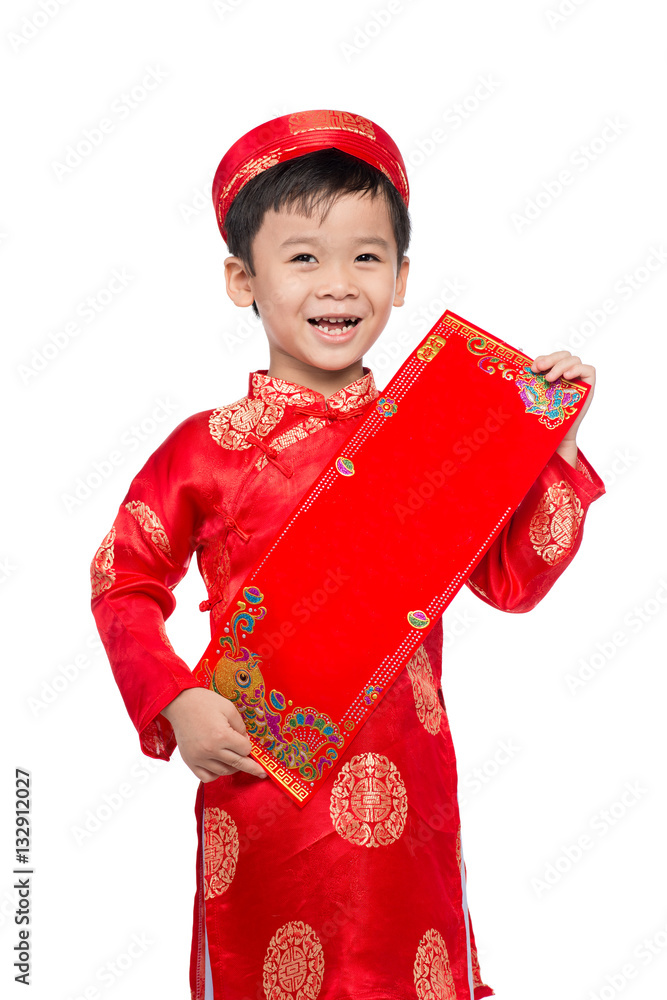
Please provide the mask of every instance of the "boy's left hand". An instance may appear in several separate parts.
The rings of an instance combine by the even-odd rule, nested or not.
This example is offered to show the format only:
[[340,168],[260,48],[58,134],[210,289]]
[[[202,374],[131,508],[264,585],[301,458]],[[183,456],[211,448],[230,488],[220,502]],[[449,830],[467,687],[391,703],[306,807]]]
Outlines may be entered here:
[[530,367],[534,372],[543,374],[549,383],[560,377],[571,379],[575,378],[587,383],[592,387],[587,394],[583,405],[576,418],[570,425],[557,450],[564,454],[571,450],[576,454],[576,433],[589,406],[593,395],[595,383],[595,370],[593,366],[582,363],[580,358],[567,351],[558,351],[545,355],[536,356]]

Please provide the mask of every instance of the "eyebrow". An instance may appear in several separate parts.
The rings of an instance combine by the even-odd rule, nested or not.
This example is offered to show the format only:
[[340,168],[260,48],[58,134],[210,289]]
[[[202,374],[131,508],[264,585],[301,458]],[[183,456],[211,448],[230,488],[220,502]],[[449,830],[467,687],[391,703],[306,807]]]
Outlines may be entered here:
[[[391,250],[390,244],[385,240],[377,236],[363,236],[361,237],[356,237],[351,241],[353,246],[370,245],[376,246],[388,252]],[[280,248],[286,248],[307,243],[320,246],[324,243],[320,238],[310,235],[304,235],[288,239],[281,243]]]

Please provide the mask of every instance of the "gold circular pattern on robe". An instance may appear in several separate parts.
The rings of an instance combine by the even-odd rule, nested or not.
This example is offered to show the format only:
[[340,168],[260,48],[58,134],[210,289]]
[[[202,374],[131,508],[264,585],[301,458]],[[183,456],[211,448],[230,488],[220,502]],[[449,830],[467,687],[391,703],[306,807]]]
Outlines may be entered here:
[[443,711],[439,699],[428,654],[422,645],[417,648],[406,666],[412,683],[416,712],[419,720],[427,731],[433,735],[439,733]]
[[330,814],[334,828],[341,837],[358,846],[375,847],[387,846],[395,842],[402,834],[406,821],[408,804],[407,791],[397,767],[385,756],[370,752],[355,756],[343,765],[332,788],[330,802]]
[[247,449],[253,446],[246,439],[246,435],[252,431],[259,438],[264,438],[275,427],[282,417],[285,407],[284,403],[268,403],[261,399],[245,397],[238,401],[220,408],[212,412],[209,418],[209,429],[212,437],[223,448],[233,450]]
[[266,951],[263,970],[263,984],[266,1000],[316,1000],[321,990],[324,970],[324,952],[319,938],[311,926],[302,921],[290,921],[280,927],[273,936]]
[[153,544],[171,560],[173,557],[170,543],[163,525],[159,517],[148,505],[141,501],[130,501],[125,504],[125,507],[148,536]]
[[206,807],[204,811],[204,869],[205,899],[212,899],[224,893],[229,887],[235,874],[239,851],[239,838],[235,822],[225,810],[215,807]]
[[425,933],[419,943],[414,964],[414,978],[416,993],[418,1000],[456,1000],[456,990],[453,976],[444,939],[436,929],[432,928]]
[[117,529],[113,526],[104,538],[93,558],[90,569],[91,574],[92,596],[96,597],[111,587],[116,577],[116,573],[113,567],[114,557],[114,543]]
[[555,565],[562,561],[572,548],[583,513],[582,505],[569,483],[562,480],[548,488],[539,503],[531,520],[529,530],[530,539],[536,552],[550,565]]

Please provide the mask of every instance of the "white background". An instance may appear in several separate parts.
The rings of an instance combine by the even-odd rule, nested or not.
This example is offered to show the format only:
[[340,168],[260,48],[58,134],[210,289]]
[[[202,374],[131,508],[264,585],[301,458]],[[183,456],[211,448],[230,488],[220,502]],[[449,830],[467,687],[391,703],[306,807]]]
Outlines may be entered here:
[[[195,869],[194,779],[176,753],[170,765],[143,758],[95,633],[89,606],[88,565],[135,473],[172,428],[191,413],[242,397],[250,371],[268,364],[261,328],[225,298],[222,263],[226,254],[210,202],[210,181],[223,152],[246,130],[272,117],[305,108],[336,107],[371,117],[392,134],[408,161],[414,231],[408,297],[368,359],[381,388],[446,306],[532,355],[566,347],[597,368],[598,384],[578,444],[605,481],[608,493],[590,508],[580,553],[550,594],[528,615],[501,614],[462,591],[445,615],[444,691],[458,755],[469,897],[484,978],[503,1000],[654,999],[665,995],[667,940],[664,838],[664,610],[667,599],[667,560],[664,545],[664,415],[661,384],[667,237],[664,192],[664,28],[653,0],[392,2],[231,0],[192,3],[71,0],[67,3],[4,2],[1,17],[3,120],[1,240],[5,478],[1,537],[3,636],[2,811],[9,819],[15,766],[31,769],[34,793],[33,983],[30,993],[13,983],[13,830],[3,821],[0,849],[0,980],[13,996],[63,1000],[85,997],[186,998]],[[168,632],[177,650],[194,665],[208,640],[203,584],[194,568],[179,588]],[[78,164],[57,168],[103,117],[113,126]],[[91,833],[80,833],[96,811],[107,818],[104,796],[120,806]],[[104,303],[113,271],[125,272],[126,287]],[[585,834],[591,844],[575,864],[564,855]],[[573,692],[566,681],[588,662],[590,679]],[[90,323],[80,304],[92,295],[101,309]],[[126,958],[134,934],[145,943],[133,961]],[[95,484],[72,505],[78,481]],[[573,181],[559,191],[555,179],[565,169]],[[530,222],[518,218],[540,194]],[[105,463],[114,450],[122,456],[110,473]],[[627,782],[637,790],[620,805]]]

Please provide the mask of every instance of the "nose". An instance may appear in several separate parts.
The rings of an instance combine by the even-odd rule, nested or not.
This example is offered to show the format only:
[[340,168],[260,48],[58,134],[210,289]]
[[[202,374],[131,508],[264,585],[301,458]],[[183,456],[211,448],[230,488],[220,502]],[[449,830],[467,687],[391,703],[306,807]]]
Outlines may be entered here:
[[359,296],[359,289],[351,269],[342,262],[331,262],[318,271],[318,283],[316,293],[318,298],[330,297],[336,300],[341,300],[348,297],[355,298]]

